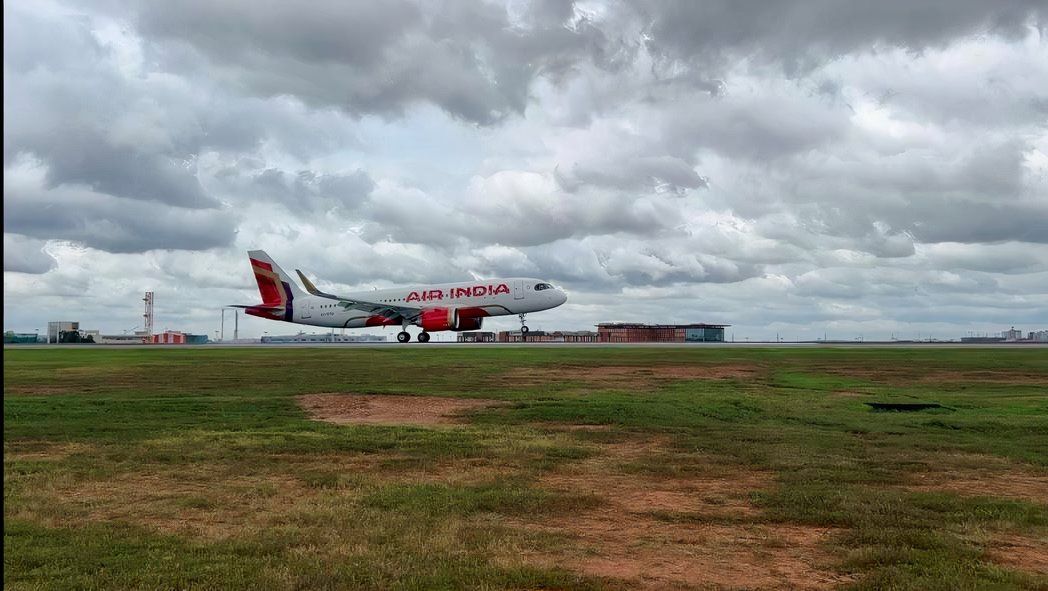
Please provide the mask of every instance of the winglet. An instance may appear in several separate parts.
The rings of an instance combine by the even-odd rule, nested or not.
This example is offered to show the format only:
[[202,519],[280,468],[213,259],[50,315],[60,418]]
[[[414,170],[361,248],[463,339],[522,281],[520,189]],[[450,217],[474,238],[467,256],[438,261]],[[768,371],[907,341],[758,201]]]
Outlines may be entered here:
[[315,295],[322,295],[320,291],[316,287],[304,274],[301,270],[296,269],[296,273],[297,273],[305,288],[310,294]]

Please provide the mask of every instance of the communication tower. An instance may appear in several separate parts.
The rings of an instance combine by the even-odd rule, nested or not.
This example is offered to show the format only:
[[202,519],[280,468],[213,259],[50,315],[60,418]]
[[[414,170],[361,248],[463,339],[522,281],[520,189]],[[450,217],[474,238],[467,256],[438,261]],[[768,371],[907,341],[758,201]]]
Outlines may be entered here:
[[146,341],[152,341],[154,316],[153,312],[154,296],[154,291],[146,291],[143,299],[144,303],[144,312],[143,316],[144,320],[143,325],[144,336]]

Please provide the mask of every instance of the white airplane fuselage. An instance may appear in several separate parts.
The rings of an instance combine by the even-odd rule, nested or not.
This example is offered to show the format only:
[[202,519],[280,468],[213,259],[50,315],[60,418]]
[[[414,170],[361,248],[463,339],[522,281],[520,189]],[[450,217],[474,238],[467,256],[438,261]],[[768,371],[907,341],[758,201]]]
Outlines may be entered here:
[[[563,291],[555,288],[535,291],[535,286],[548,283],[536,278],[509,278],[466,282],[416,286],[349,293],[344,297],[372,302],[428,309],[447,308],[456,309],[460,316],[478,318],[524,314],[547,310],[563,304],[567,299]],[[327,298],[305,295],[292,300],[293,318],[292,322],[322,327],[349,328],[400,324],[358,309],[347,308]]]

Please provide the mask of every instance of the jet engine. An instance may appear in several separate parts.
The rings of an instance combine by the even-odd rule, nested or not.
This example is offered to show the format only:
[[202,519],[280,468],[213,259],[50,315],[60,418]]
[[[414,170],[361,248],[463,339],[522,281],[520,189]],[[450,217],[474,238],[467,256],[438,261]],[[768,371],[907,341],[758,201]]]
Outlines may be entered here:
[[477,330],[481,328],[483,318],[472,316],[461,317],[455,308],[436,307],[422,310],[419,319],[419,324],[423,330],[431,332],[453,330],[451,331]]
[[419,324],[424,331],[437,331],[456,330],[459,319],[456,309],[450,308],[437,307],[422,310],[419,319]]

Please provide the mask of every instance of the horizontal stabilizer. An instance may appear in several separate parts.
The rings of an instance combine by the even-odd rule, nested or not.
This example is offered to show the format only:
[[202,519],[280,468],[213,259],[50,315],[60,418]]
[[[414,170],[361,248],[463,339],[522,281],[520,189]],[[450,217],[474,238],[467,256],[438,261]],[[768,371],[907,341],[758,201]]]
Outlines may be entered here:
[[245,309],[252,309],[264,311],[277,312],[281,312],[286,308],[283,306],[259,305],[234,305],[225,306],[227,307]]

